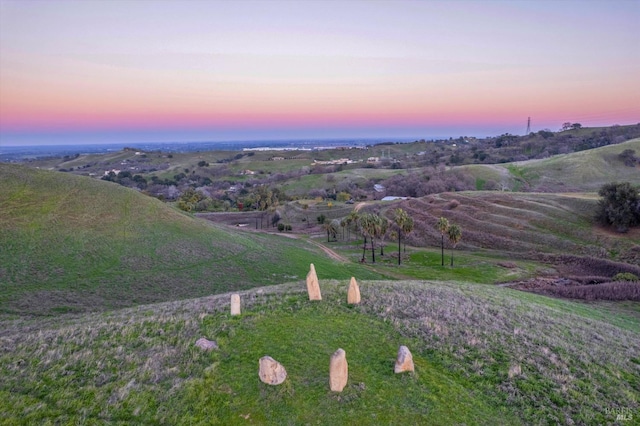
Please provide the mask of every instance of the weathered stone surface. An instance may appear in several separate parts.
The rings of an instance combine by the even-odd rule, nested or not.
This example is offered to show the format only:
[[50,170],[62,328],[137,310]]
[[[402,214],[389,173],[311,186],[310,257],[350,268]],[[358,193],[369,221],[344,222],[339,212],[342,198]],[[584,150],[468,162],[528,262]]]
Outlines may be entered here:
[[330,356],[330,387],[331,391],[342,392],[348,381],[348,364],[346,358],[346,352],[340,348]]
[[411,352],[409,350],[406,346],[400,346],[397,356],[394,369],[395,373],[400,373],[409,371],[412,372],[414,371],[414,365]]
[[209,340],[203,337],[203,338],[198,339],[195,344],[198,347],[204,350],[213,350],[213,349],[217,350],[218,348],[217,342]]
[[284,382],[287,376],[287,372],[283,365],[278,362],[269,356],[265,356],[259,359],[259,376],[261,381],[267,384],[274,385],[278,385]]
[[240,302],[240,295],[238,294],[232,294],[231,297],[231,315],[240,315],[241,311]]
[[348,304],[356,304],[360,303],[361,300],[359,287],[357,282],[355,278],[351,277],[350,283],[348,289],[347,300]]
[[322,300],[319,284],[317,276],[315,269],[314,264],[310,264],[310,269],[307,275],[306,280],[307,287],[309,298],[309,300]]

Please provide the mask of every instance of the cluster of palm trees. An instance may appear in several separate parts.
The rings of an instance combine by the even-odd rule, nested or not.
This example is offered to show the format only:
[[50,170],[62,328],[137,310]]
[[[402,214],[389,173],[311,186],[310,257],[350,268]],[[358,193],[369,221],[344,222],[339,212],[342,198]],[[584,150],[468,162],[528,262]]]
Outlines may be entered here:
[[[398,265],[402,264],[401,263],[401,243],[402,237],[407,235],[413,230],[414,224],[413,218],[408,215],[407,212],[400,208],[399,208],[394,211],[394,221],[397,227],[398,251]],[[406,239],[405,241],[405,253],[406,251]]]
[[441,235],[441,256],[442,266],[444,266],[444,238],[446,234],[452,246],[451,255],[451,265],[453,268],[454,260],[453,251],[458,243],[462,237],[462,231],[459,225],[455,224],[450,224],[448,220],[444,217],[440,217],[436,224],[436,228],[440,231]]
[[[361,261],[365,262],[367,244],[370,244],[371,260],[375,264],[375,254],[376,242],[379,241],[380,255],[384,256],[384,240],[389,236],[398,240],[398,266],[402,260],[402,244],[405,244],[404,250],[406,251],[406,236],[414,230],[414,219],[404,210],[400,208],[394,210],[392,221],[377,213],[360,213],[355,210],[341,220],[334,219],[323,224],[324,229],[327,233],[327,241],[336,240],[341,227],[343,240],[347,230],[347,239],[351,239],[351,232],[352,228],[363,236],[363,252]],[[454,266],[453,251],[462,237],[462,229],[456,224],[450,224],[446,218],[440,217],[435,227],[441,232],[442,238],[441,246],[442,252],[442,266],[444,266],[444,245],[445,235],[449,239],[452,248],[451,257],[451,266]]]

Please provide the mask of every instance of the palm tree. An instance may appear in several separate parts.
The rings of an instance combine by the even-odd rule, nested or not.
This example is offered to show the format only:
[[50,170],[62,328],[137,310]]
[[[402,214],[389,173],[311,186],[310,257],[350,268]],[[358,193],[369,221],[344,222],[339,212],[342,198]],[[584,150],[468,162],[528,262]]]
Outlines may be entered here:
[[440,217],[437,222],[436,227],[441,233],[441,256],[442,266],[444,266],[444,236],[447,232],[449,228],[449,221],[444,217]]
[[379,234],[380,242],[380,255],[384,257],[384,241],[388,234],[387,230],[388,231],[390,223],[388,219],[382,216],[380,216],[381,223],[380,226],[380,236]]
[[322,228],[327,232],[327,242],[330,242],[333,237],[334,241],[336,237],[337,230],[333,221],[326,221],[322,224]]
[[448,234],[449,239],[452,245],[451,258],[451,268],[454,265],[453,252],[458,242],[461,240],[462,236],[462,231],[460,227],[456,224],[451,224],[453,225],[450,225],[447,232]]
[[405,223],[408,219],[408,215],[403,209],[399,208],[394,211],[394,221],[398,228],[398,265],[402,264],[401,263],[401,245],[402,233],[405,226]]
[[372,263],[375,263],[375,240],[380,237],[382,229],[382,218],[376,214],[370,214],[369,228],[369,232],[371,244]]
[[[407,219],[405,222],[402,230],[406,238],[407,234],[411,233],[414,227],[414,222],[412,217],[408,216],[407,215]],[[406,239],[405,237],[404,247],[404,251],[406,254]]]
[[[352,210],[347,216],[347,223],[349,227],[353,222],[355,229],[356,227],[355,232],[357,232],[358,222],[359,218],[359,214],[356,210]],[[348,240],[350,237],[350,226],[348,229]]]
[[368,212],[360,215],[358,220],[357,225],[362,233],[364,239],[363,248],[362,262],[365,262],[366,247],[367,241],[367,237],[370,236],[371,224],[371,216]]
[[330,223],[332,236],[334,241],[337,241],[337,236],[340,226],[340,221],[336,219],[332,219]]

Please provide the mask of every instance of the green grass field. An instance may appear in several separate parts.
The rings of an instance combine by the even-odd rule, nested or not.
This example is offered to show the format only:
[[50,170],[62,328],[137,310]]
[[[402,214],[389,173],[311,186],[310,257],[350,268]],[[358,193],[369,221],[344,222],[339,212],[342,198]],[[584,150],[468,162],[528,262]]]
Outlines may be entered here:
[[640,184],[640,172],[638,167],[626,167],[617,156],[626,149],[631,149],[640,152],[640,139],[634,139],[622,143],[563,155],[559,155],[540,160],[529,160],[525,162],[490,165],[475,165],[461,166],[462,170],[469,172],[479,180],[486,181],[490,179],[503,184],[510,190],[520,191],[525,184],[532,190],[547,192],[596,192],[606,183],[614,181],[628,181],[636,185]]
[[[638,370],[640,363],[640,332],[637,323],[618,321],[626,316],[595,305],[556,300],[502,288],[457,282],[415,281],[393,282],[360,280],[363,304],[353,307],[346,304],[347,280],[321,280],[323,301],[309,302],[302,282],[242,292],[243,314],[234,318],[228,314],[229,294],[220,295],[56,320],[47,319],[7,321],[0,334],[4,350],[0,355],[0,411],[6,424],[46,424],[54,420],[64,424],[132,423],[143,424],[466,424],[596,424],[615,423],[614,408],[625,408],[640,416]],[[328,390],[329,355],[340,347],[346,351],[349,364],[349,383],[341,394]],[[284,364],[289,374],[281,386],[265,385],[258,380],[258,359],[267,354]],[[417,372],[397,375],[392,372],[398,345],[407,345],[413,354]],[[193,345],[200,336],[215,340],[221,349],[206,353]]]
[[0,164],[0,175],[3,185],[0,201],[0,277],[3,290],[0,295],[0,313],[7,315],[48,315],[58,313],[112,308],[201,296],[223,292],[279,283],[304,278],[311,263],[315,263],[325,278],[348,278],[358,272],[372,279],[383,276],[354,264],[342,264],[331,261],[315,247],[304,242],[266,234],[250,235],[194,218],[157,200],[111,183],[60,173],[30,169],[20,166]]

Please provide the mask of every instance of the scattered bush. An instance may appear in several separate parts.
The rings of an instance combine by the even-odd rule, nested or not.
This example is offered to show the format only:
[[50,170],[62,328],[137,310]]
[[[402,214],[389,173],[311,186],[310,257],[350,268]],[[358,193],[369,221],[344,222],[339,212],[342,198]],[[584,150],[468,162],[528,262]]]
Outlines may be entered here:
[[619,154],[619,158],[624,162],[625,166],[631,167],[635,167],[637,160],[635,156],[635,150],[631,149],[626,149],[621,153]]
[[640,285],[632,285],[626,282],[611,282],[602,284],[579,286],[549,286],[541,290],[541,292],[552,295],[575,299],[592,300],[625,300],[640,301]]
[[639,278],[635,274],[627,272],[623,273],[619,273],[617,274],[613,277],[613,281],[630,281],[635,282],[639,281]]
[[349,193],[345,192],[339,192],[337,195],[337,201],[344,202],[348,201],[351,197]]
[[598,194],[602,197],[598,204],[598,209],[596,215],[597,220],[604,225],[613,225],[618,232],[627,232],[629,228],[640,224],[640,196],[637,189],[628,182],[619,183],[615,182],[603,185]]

